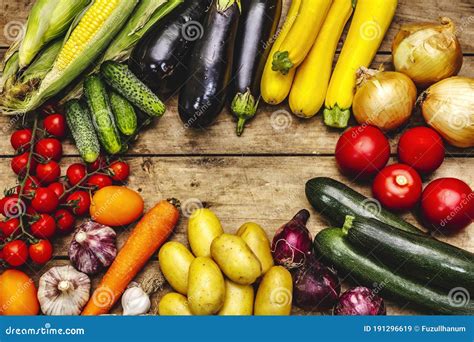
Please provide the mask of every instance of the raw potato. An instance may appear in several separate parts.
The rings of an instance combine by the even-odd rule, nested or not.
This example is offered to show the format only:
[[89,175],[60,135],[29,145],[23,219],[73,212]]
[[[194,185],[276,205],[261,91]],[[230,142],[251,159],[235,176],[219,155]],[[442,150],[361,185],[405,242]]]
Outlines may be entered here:
[[158,308],[158,314],[162,316],[187,316],[192,314],[188,305],[188,301],[186,297],[181,294],[177,293],[171,292],[162,297],[159,303]]
[[260,262],[256,256],[241,237],[229,234],[222,234],[213,241],[211,245],[211,253],[212,257],[217,263],[224,274],[231,280],[242,285],[251,285],[262,274],[262,270]]
[[281,266],[274,266],[266,273],[258,289],[255,302],[254,315],[290,315],[292,306],[292,298],[293,288],[292,277],[289,271]]
[[256,256],[260,262],[262,267],[262,274],[264,274],[274,265],[273,258],[271,252],[271,245],[266,233],[261,226],[255,223],[249,222],[242,225],[239,229],[236,235],[240,236],[246,243],[252,251]]
[[253,311],[254,297],[254,288],[250,285],[242,285],[235,283],[230,280],[226,279],[225,282],[225,298],[224,303],[221,309],[218,314],[231,316],[229,315],[247,316],[252,315]]
[[215,262],[210,257],[197,257],[192,262],[189,270],[188,287],[188,304],[193,314],[198,315],[210,315],[214,314],[220,310],[224,302],[225,294],[225,284],[223,274]]
[[193,211],[188,223],[188,238],[193,254],[197,257],[211,257],[210,247],[213,240],[224,232],[221,224],[219,220],[211,210],[204,208]]
[[188,274],[190,265],[194,258],[192,254],[182,243],[171,241],[163,245],[159,252],[159,262],[160,268],[164,276],[173,289],[186,296],[188,287]]

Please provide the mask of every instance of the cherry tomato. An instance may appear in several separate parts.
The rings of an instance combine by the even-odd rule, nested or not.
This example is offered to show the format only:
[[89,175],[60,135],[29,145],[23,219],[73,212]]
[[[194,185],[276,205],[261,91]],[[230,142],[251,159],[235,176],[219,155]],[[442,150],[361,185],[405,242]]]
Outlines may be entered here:
[[433,230],[439,230],[445,233],[452,233],[461,230],[469,225],[472,221],[474,217],[474,194],[469,186],[464,182],[455,178],[440,178],[430,183],[423,191],[421,205],[421,211],[422,217],[427,227]]
[[35,148],[35,152],[47,160],[52,159],[58,162],[62,156],[62,147],[61,143],[58,139],[52,138],[46,138],[39,140],[36,144]]
[[41,188],[37,189],[33,198],[31,202],[32,207],[39,213],[50,213],[56,210],[58,206],[59,202],[58,197],[55,192],[48,188]]
[[[23,194],[28,195],[32,195],[36,189],[40,186],[40,182],[37,177],[33,176],[29,176],[25,181],[24,187],[23,190]],[[19,193],[21,189],[21,185],[18,185],[17,188],[17,193]]]
[[51,160],[43,164],[38,164],[36,168],[36,174],[38,178],[43,185],[47,185],[57,180],[60,176],[60,168],[59,164],[55,161]]
[[399,161],[409,165],[422,174],[428,174],[438,169],[443,162],[445,157],[445,149],[443,141],[439,134],[431,128],[425,127],[417,127],[408,130],[401,136],[398,147],[398,157]]
[[[11,163],[11,167],[15,174],[22,176],[26,173],[27,169],[27,165],[30,154],[29,152],[25,152],[12,158]],[[34,170],[37,164],[33,157],[32,159],[31,157],[30,166],[30,170]]]
[[17,218],[12,218],[8,220],[3,222],[2,221],[1,230],[2,232],[5,237],[8,237],[14,234],[19,229],[20,225],[20,220]]
[[56,230],[56,225],[55,221],[53,217],[47,214],[40,214],[37,220],[30,224],[30,228],[31,232],[35,237],[42,238],[49,238],[53,236]]
[[121,161],[115,161],[109,166],[109,170],[110,170],[112,175],[112,179],[116,181],[122,182],[126,180],[129,177],[130,171],[129,165],[125,162]]
[[0,202],[0,213],[4,216],[8,218],[12,218],[17,217],[22,214],[25,209],[25,202],[19,198],[17,194],[13,194],[3,198]]
[[87,173],[85,165],[78,163],[74,163],[69,166],[66,172],[66,176],[68,181],[71,186],[74,186],[80,183],[85,180]]
[[5,261],[13,267],[17,267],[23,265],[27,261],[28,257],[28,246],[24,241],[20,240],[15,240],[7,243],[3,248],[3,257]]
[[94,190],[98,190],[103,188],[107,186],[111,186],[113,183],[111,177],[101,174],[94,174],[89,177],[87,181],[87,185],[91,187],[94,187]]
[[356,178],[365,179],[374,175],[386,165],[390,156],[390,147],[387,139],[380,129],[372,126],[356,126],[345,131],[338,141],[336,148],[336,160],[341,171],[345,174]]
[[38,213],[35,209],[34,210],[32,206],[27,206],[26,213],[26,214],[30,216],[34,216],[38,215]]
[[75,219],[71,212],[68,210],[64,209],[60,209],[55,213],[54,217],[55,216],[56,223],[58,230],[62,233],[67,233],[71,231],[74,227]]
[[31,260],[37,264],[41,265],[47,263],[52,258],[53,248],[51,244],[48,240],[40,240],[35,244],[33,244],[29,246],[29,253]]
[[61,139],[65,137],[66,135],[66,122],[64,116],[60,114],[51,114],[44,119],[43,126],[46,132],[55,137]]
[[16,151],[20,149],[29,149],[32,137],[32,130],[30,129],[22,129],[14,132],[11,136],[10,141],[13,148]]
[[384,168],[377,176],[376,176],[372,186],[372,191],[375,198],[385,207],[395,211],[403,211],[413,209],[421,197],[422,189],[422,180],[416,171],[410,166],[403,164],[394,164]]
[[71,206],[72,210],[72,212],[76,215],[80,216],[84,215],[89,212],[89,209],[91,202],[89,193],[85,191],[76,191],[74,192],[68,196],[67,201],[66,203]]
[[65,202],[65,198],[61,198],[61,197],[64,193],[66,189],[65,184],[61,182],[55,182],[48,185],[48,189],[52,190],[57,196],[61,203]]
[[106,163],[106,159],[103,155],[99,155],[99,157],[92,163],[87,164],[87,170],[88,168],[89,172],[93,172],[103,168],[105,168],[107,161]]

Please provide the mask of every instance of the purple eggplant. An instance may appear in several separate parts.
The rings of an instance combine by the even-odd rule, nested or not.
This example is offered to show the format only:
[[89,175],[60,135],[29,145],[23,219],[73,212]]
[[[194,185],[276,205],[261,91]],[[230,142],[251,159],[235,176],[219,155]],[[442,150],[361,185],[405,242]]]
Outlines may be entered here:
[[386,315],[386,310],[384,300],[367,287],[356,287],[348,290],[343,293],[334,309],[334,315]]

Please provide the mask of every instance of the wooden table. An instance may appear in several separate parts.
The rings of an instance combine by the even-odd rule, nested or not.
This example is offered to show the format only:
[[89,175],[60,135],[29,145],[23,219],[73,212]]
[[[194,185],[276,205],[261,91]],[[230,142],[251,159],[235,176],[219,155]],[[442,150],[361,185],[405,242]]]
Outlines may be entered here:
[[[311,208],[304,194],[305,181],[316,176],[329,176],[344,182],[365,194],[370,196],[370,186],[355,183],[341,175],[337,170],[334,157],[334,147],[341,132],[324,127],[320,115],[310,120],[303,120],[289,114],[288,105],[273,107],[262,104],[257,116],[246,129],[243,136],[239,138],[234,133],[235,123],[228,110],[220,114],[216,123],[206,131],[195,131],[184,128],[177,115],[176,98],[172,98],[167,103],[168,111],[161,120],[143,132],[126,157],[132,168],[129,186],[142,194],[148,209],[162,198],[175,197],[181,200],[186,211],[197,204],[210,208],[217,214],[227,232],[235,232],[245,221],[254,221],[262,225],[272,237],[276,229],[286,222],[301,208]],[[435,20],[441,15],[448,16],[456,23],[465,56],[461,75],[474,77],[474,1],[468,0],[400,0],[396,16],[372,66],[377,67],[382,63],[389,69],[391,60],[390,47],[393,38],[402,23]],[[449,147],[446,160],[439,170],[429,177],[425,181],[447,176],[460,178],[474,187],[474,170],[473,149],[463,150]],[[18,117],[0,117],[0,159],[0,188],[12,187],[16,180],[10,168],[10,162],[13,152],[9,144],[9,135],[20,121]],[[6,32],[19,23],[24,23],[33,0],[2,0],[0,19],[0,32]],[[55,259],[42,269],[27,268],[26,271],[36,279],[53,265],[68,265],[67,250],[71,236],[54,239]],[[466,230],[447,241],[474,253],[474,224]],[[138,277],[137,282],[149,277],[162,278],[155,255]],[[311,209],[311,217],[308,225],[313,235],[328,225],[323,218]],[[77,152],[70,140],[65,145],[65,157],[62,161],[63,168],[78,160]],[[183,217],[171,239],[186,242],[187,217]],[[389,302],[388,314],[416,314],[415,309]],[[0,56],[10,43],[6,34],[0,34]],[[122,245],[129,234],[130,228],[118,232],[118,245]],[[169,288],[166,284],[163,290],[153,296],[154,305]],[[395,153],[399,133],[391,137],[392,152]],[[419,114],[415,114],[410,125],[419,124],[423,120]],[[409,214],[405,217],[411,222],[417,223],[414,215]],[[100,275],[93,279],[94,287],[100,279]],[[121,308],[117,305],[114,311],[120,314]],[[296,309],[294,313],[307,314]]]

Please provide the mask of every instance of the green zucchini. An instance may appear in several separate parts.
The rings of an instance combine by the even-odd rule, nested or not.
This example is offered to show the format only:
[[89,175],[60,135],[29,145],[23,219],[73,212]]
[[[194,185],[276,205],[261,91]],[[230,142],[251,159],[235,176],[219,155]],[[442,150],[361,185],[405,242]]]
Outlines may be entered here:
[[100,70],[106,81],[112,88],[149,116],[161,117],[164,113],[166,108],[162,101],[142,82],[130,71],[126,65],[111,61],[106,61],[101,66]]
[[100,151],[100,146],[87,106],[81,104],[79,100],[70,100],[65,104],[66,114],[66,121],[71,132],[77,148],[83,160],[88,163],[92,163],[99,157]]
[[120,136],[114,119],[105,85],[98,75],[91,75],[86,78],[84,82],[84,91],[91,113],[92,121],[93,123],[100,141],[105,150],[110,154],[116,154],[120,152],[122,148]]
[[115,116],[116,124],[118,129],[123,135],[127,136],[131,136],[135,134],[137,130],[137,116],[134,108],[129,101],[113,90],[109,92],[109,97],[112,110]]
[[[315,251],[321,255],[327,261],[334,265],[342,274],[352,277],[363,285],[370,287],[376,287],[377,291],[383,295],[396,299],[400,306],[409,305],[419,306],[434,312],[445,314],[470,315],[474,314],[474,302],[466,296],[462,302],[450,291],[446,290],[435,290],[407,278],[389,270],[379,262],[372,260],[359,252],[346,241],[345,234],[341,228],[327,228],[318,233],[315,238],[314,245]],[[456,290],[456,284],[453,284],[453,289]]]
[[363,253],[369,253],[389,267],[397,270],[413,279],[416,279],[423,283],[428,283],[432,286],[436,286],[446,289],[452,289],[454,285],[462,287],[474,295],[474,254],[427,236],[409,233],[372,219],[357,218],[352,220],[348,220],[344,226],[347,236],[347,241]]
[[335,226],[343,226],[346,215],[355,216],[359,216],[369,218],[373,218],[397,228],[410,232],[418,234],[424,234],[421,230],[386,210],[382,207],[378,201],[366,197],[343,184],[333,179],[324,177],[319,177],[307,181],[305,190],[308,200],[315,209],[330,220]]

